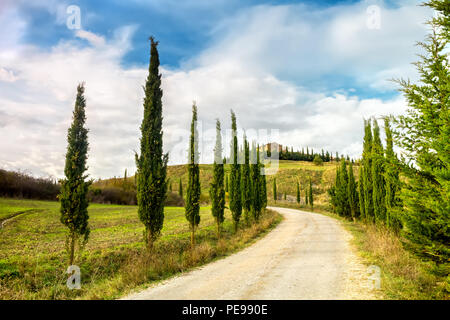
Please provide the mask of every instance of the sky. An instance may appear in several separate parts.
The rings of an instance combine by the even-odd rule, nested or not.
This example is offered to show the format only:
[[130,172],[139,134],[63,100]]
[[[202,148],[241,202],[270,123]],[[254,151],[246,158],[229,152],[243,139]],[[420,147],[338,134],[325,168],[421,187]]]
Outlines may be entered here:
[[220,119],[224,129],[226,152],[230,125],[230,109],[234,110],[238,119],[239,137],[245,132],[260,143],[275,141],[298,149],[307,146],[316,150],[323,149],[358,158],[362,152],[363,119],[404,113],[407,105],[394,79],[403,78],[417,81],[418,76],[413,63],[421,52],[416,43],[423,40],[429,31],[425,21],[433,16],[433,11],[412,0],[386,1],[369,0],[348,1],[164,0],[97,1],[17,0],[2,0],[0,4],[0,169],[25,171],[36,176],[62,178],[67,144],[67,130],[70,124],[78,83],[85,82],[90,149],[88,163],[90,176],[97,179],[123,175],[124,171],[135,172],[134,153],[139,150],[140,126],[143,114],[143,86],[148,72],[149,50],[149,36],[153,35],[158,41],[162,75],[164,148],[169,154],[169,164],[186,164],[192,102],[198,105],[200,136],[200,162],[212,163],[216,119]]

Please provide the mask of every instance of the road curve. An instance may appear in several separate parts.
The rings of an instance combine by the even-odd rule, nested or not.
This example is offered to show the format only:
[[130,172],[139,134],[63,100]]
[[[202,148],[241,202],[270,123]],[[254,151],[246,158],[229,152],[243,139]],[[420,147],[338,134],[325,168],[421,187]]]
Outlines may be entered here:
[[366,268],[361,263],[349,244],[350,234],[334,219],[323,215],[291,209],[272,207],[284,216],[284,220],[271,232],[251,246],[235,254],[172,278],[137,293],[130,294],[122,299],[142,300],[153,299],[172,299],[176,300],[195,299],[296,299],[375,299],[374,293],[367,287]]

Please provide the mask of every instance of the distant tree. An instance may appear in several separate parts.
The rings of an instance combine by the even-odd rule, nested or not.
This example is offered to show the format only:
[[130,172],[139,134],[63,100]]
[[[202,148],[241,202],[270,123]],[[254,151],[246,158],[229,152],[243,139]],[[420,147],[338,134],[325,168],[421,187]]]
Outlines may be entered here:
[[300,195],[300,186],[298,180],[297,183],[297,190],[296,197],[297,203],[301,204],[300,203],[300,198],[301,200]]
[[308,190],[307,186],[305,184],[305,205],[308,205],[309,201]]
[[232,213],[235,231],[237,231],[240,219],[242,212],[242,202],[241,179],[241,170],[240,165],[238,162],[238,146],[237,131],[236,118],[235,113],[231,110],[232,128],[232,159],[230,181],[230,209]]
[[312,182],[310,177],[309,182],[309,190],[308,194],[309,202],[308,200],[310,207],[311,205],[311,210],[313,210],[314,206],[313,192],[312,187]]
[[213,177],[213,181],[210,188],[211,208],[212,214],[216,221],[217,227],[217,235],[220,239],[221,231],[221,226],[224,220],[225,199],[224,180],[224,165],[222,162],[222,142],[220,121],[218,119],[216,122],[216,142],[214,152]]
[[185,214],[187,220],[188,220],[191,233],[191,246],[195,246],[195,230],[200,221],[200,213],[199,215],[200,207],[200,195],[201,191],[200,187],[199,168],[198,138],[197,123],[197,107],[194,101],[192,108],[193,117],[192,115],[189,155],[188,172],[188,182],[186,195]]
[[409,106],[406,115],[398,117],[395,131],[396,143],[404,150],[405,158],[402,162],[401,172],[405,179],[400,192],[400,198],[402,202],[402,222],[404,226],[403,231],[408,240],[408,244],[417,254],[432,260],[438,264],[447,264],[450,260],[450,229],[449,225],[450,201],[450,113],[449,109],[450,101],[450,78],[448,56],[448,50],[450,39],[450,8],[447,0],[433,0],[425,4],[440,13],[430,21],[432,29],[426,41],[419,45],[426,51],[416,65],[421,77],[421,83],[414,83],[404,80],[398,80]]
[[262,197],[262,208],[265,209],[267,205],[267,184],[265,171],[265,167],[264,162],[261,162],[260,164],[261,176]]
[[350,206],[348,196],[348,173],[345,158],[342,157],[340,161],[341,161],[339,172],[339,181],[336,186],[337,208],[337,213],[341,216],[346,217],[350,217]]
[[88,223],[89,216],[87,208],[89,204],[87,198],[88,188],[92,181],[86,181],[87,176],[85,173],[87,169],[86,165],[88,148],[88,129],[85,128],[86,118],[85,110],[86,106],[86,102],[84,96],[84,84],[79,84],[77,88],[77,94],[71,127],[68,130],[67,140],[68,144],[64,171],[65,175],[65,179],[61,180],[61,192],[59,196],[60,204],[60,221],[68,228],[67,241],[66,240],[69,257],[69,265],[73,264],[75,257],[75,246],[80,239],[80,250],[88,240],[90,229]]
[[273,196],[275,203],[277,199],[277,189],[276,178],[274,178],[273,181]]
[[261,192],[262,190],[261,186],[260,163],[260,159],[258,149],[253,143],[252,154],[252,163],[251,167],[252,175],[251,180],[252,178],[252,214],[255,221],[258,221],[261,214],[261,210],[263,205],[262,202],[262,196]]
[[137,186],[137,192],[138,214],[141,221],[145,227],[144,235],[147,246],[150,251],[153,246],[153,243],[158,237],[163,226],[164,214],[164,204],[167,192],[167,185],[166,176],[167,170],[168,154],[163,154],[162,110],[161,74],[159,74],[159,57],[157,49],[158,42],[154,41],[153,37],[150,37],[151,45],[149,72],[144,90],[145,90],[144,107],[144,116],[141,126],[140,155],[135,154],[138,177]]
[[321,157],[319,155],[315,155],[314,158],[313,162],[314,164],[319,166],[323,165],[323,161]]
[[242,166],[242,201],[244,213],[244,218],[247,226],[249,222],[249,216],[252,206],[252,182],[255,183],[255,181],[252,181],[251,175],[250,164],[250,151],[249,144],[244,133],[244,163]]
[[179,194],[182,199],[183,197],[183,191],[182,180],[180,176],[179,181]]
[[287,194],[288,193],[284,192],[284,200],[287,200]]

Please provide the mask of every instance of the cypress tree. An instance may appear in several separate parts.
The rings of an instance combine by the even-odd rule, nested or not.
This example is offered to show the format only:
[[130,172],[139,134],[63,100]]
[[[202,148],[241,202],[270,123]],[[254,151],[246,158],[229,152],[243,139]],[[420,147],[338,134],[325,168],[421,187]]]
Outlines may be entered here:
[[364,213],[363,217],[368,221],[374,221],[373,202],[373,198],[372,167],[372,133],[371,124],[370,120],[365,120],[365,132],[363,146],[363,150],[362,161],[364,173],[363,175],[364,199]]
[[244,133],[244,163],[242,167],[242,201],[245,221],[248,226],[249,220],[249,216],[252,205],[252,182],[250,168],[250,151],[249,144]]
[[261,176],[262,194],[262,207],[264,210],[267,206],[267,184],[265,171],[265,167],[264,162],[261,162],[260,164]]
[[195,242],[195,229],[198,225],[200,221],[200,202],[199,204],[201,191],[200,189],[199,166],[198,140],[197,121],[197,108],[194,102],[192,109],[192,113],[193,113],[191,125],[191,131],[189,152],[188,175],[188,182],[186,195],[185,214],[187,220],[188,220],[191,233],[191,246],[194,246]]
[[311,210],[313,210],[314,204],[313,193],[312,186],[312,182],[310,177],[309,182],[309,190],[308,194],[309,200],[309,205],[311,206]]
[[308,189],[305,185],[305,205],[308,205],[309,202]]
[[350,217],[350,208],[348,196],[348,175],[346,163],[345,159],[342,157],[340,161],[341,162],[339,172],[339,181],[336,186],[337,208],[337,213],[341,216],[346,217]]
[[364,171],[362,165],[359,165],[359,170],[358,189],[359,215],[360,219],[363,214],[365,209],[364,200],[364,188],[363,183],[364,179],[363,174],[364,176]]
[[225,199],[224,180],[224,165],[222,162],[222,142],[220,121],[218,119],[216,122],[216,142],[214,152],[214,160],[213,169],[214,173],[213,178],[213,182],[211,183],[210,194],[212,207],[211,208],[212,214],[216,221],[217,227],[217,235],[220,239],[221,230],[221,226],[224,220]]
[[398,164],[398,160],[394,152],[393,147],[393,142],[392,131],[390,127],[390,123],[389,118],[385,117],[384,122],[385,131],[386,139],[386,147],[385,154],[386,158],[385,165],[385,187],[386,193],[385,197],[386,215],[386,220],[387,226],[392,228],[397,231],[401,226],[400,221],[397,217],[395,211],[400,206],[400,202],[398,196],[400,185],[399,173]]
[[415,252],[440,264],[447,264],[450,260],[450,230],[449,226],[450,200],[450,114],[449,110],[450,102],[450,77],[448,65],[448,48],[450,40],[450,8],[447,0],[434,0],[427,2],[428,6],[436,10],[440,15],[429,22],[433,29],[425,42],[419,44],[427,51],[416,64],[418,70],[421,76],[421,83],[413,83],[403,80],[398,80],[409,106],[407,115],[398,117],[396,122],[397,127],[394,133],[397,143],[405,152],[406,159],[402,162],[401,172],[406,178],[400,192],[403,207],[402,216],[403,231],[408,240],[408,244],[413,248]]
[[232,159],[230,181],[230,209],[232,213],[235,231],[237,231],[240,219],[242,212],[242,203],[241,180],[241,172],[240,165],[238,162],[238,146],[237,131],[236,118],[235,113],[231,110],[232,130]]
[[273,183],[273,196],[275,203],[277,200],[277,191],[276,178],[274,178]]
[[158,42],[154,41],[153,37],[150,37],[151,44],[149,72],[144,90],[145,90],[144,107],[144,117],[141,125],[140,156],[135,155],[138,176],[137,191],[138,213],[140,219],[145,227],[144,236],[148,249],[151,250],[153,243],[158,237],[163,226],[164,214],[164,203],[167,191],[167,187],[166,174],[167,170],[168,154],[163,154],[162,107],[161,75],[159,73],[159,57],[157,49]]
[[179,194],[182,199],[183,197],[183,191],[182,180],[180,176],[179,181]]
[[228,193],[229,191],[229,179],[228,174],[226,174],[225,187],[225,192]]
[[261,190],[261,179],[259,163],[260,161],[259,157],[259,153],[255,145],[253,143],[252,154],[252,163],[251,167],[252,175],[251,180],[252,178],[252,214],[255,221],[258,221],[260,216],[262,207]]
[[86,103],[84,96],[84,83],[78,85],[77,90],[77,94],[71,127],[68,130],[67,140],[68,144],[64,172],[66,177],[61,182],[61,191],[59,196],[60,204],[60,220],[68,229],[66,241],[69,258],[69,265],[74,264],[76,244],[80,239],[80,249],[85,245],[89,237],[90,229],[88,223],[89,216],[87,208],[89,204],[87,198],[88,188],[92,181],[85,181],[87,177],[85,173],[87,169],[86,165],[88,148],[88,129],[85,127],[86,117],[85,113]]
[[384,171],[384,153],[383,148],[380,137],[380,130],[378,124],[376,120],[374,120],[373,131],[372,159],[372,171],[373,193],[373,201],[375,221],[378,223],[384,223],[386,218],[385,198],[385,194]]
[[347,196],[349,203],[350,211],[353,221],[356,221],[356,219],[358,215],[359,207],[357,189],[353,171],[353,166],[352,162],[350,162],[348,172],[349,170],[348,179],[348,186],[347,191],[348,195]]
[[288,193],[284,192],[284,200],[287,200],[287,194]]
[[297,188],[296,199],[298,204],[300,204],[300,198],[301,200],[300,195],[300,186],[298,180],[297,182]]

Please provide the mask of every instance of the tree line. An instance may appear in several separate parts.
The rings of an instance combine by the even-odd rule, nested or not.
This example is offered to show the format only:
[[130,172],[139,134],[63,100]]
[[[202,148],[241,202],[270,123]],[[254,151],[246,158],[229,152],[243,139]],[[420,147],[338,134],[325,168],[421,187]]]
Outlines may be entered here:
[[[173,189],[167,178],[168,153],[163,153],[162,109],[161,75],[159,71],[159,56],[157,48],[158,42],[150,36],[150,59],[148,76],[144,88],[145,95],[143,104],[144,110],[143,119],[141,124],[140,153],[135,153],[135,158],[137,170],[135,175],[136,193],[139,220],[144,224],[144,240],[149,253],[160,235],[164,221],[164,209],[168,188]],[[211,212],[217,222],[217,236],[220,237],[226,205],[225,196],[225,183],[229,193],[229,207],[231,211],[235,231],[237,232],[243,210],[246,223],[257,222],[267,205],[266,178],[264,172],[264,164],[260,159],[259,147],[252,143],[252,149],[244,134],[245,163],[241,164],[237,162],[238,150],[236,115],[231,111],[233,139],[231,145],[233,160],[231,166],[230,182],[225,181],[220,120],[216,124],[217,134],[214,152],[214,171],[213,180],[210,186],[210,194],[212,205]],[[60,204],[61,221],[67,228],[67,246],[70,266],[74,262],[76,249],[81,250],[88,240],[90,234],[88,208],[89,203],[88,190],[93,181],[87,179],[88,130],[85,126],[86,120],[84,90],[84,82],[77,86],[77,95],[71,125],[68,130],[66,159],[64,172],[66,177],[60,181],[61,189],[59,196]],[[197,120],[197,107],[195,103],[192,107],[192,116],[188,163],[188,183],[185,194],[185,215],[191,231],[191,245],[195,246],[195,232],[200,222],[200,196],[201,190],[199,174],[199,162]],[[183,197],[183,188],[180,177],[179,186],[179,194]],[[127,183],[125,172],[124,184]]]
[[[396,80],[409,103],[406,115],[395,117],[384,117],[385,146],[381,143],[378,121],[371,119],[364,121],[364,136],[362,157],[358,170],[359,181],[355,182],[352,164],[342,160],[340,166],[336,171],[335,184],[329,189],[330,201],[334,212],[345,217],[387,227],[402,235],[406,245],[417,254],[435,263],[440,268],[447,269],[450,256],[450,173],[449,169],[450,155],[450,121],[449,114],[450,78],[447,48],[450,40],[450,8],[446,1],[435,0],[425,4],[441,14],[429,21],[432,30],[425,42],[419,43],[426,53],[416,65],[418,71],[421,75],[419,83],[412,83],[408,80]],[[394,151],[394,145],[398,146],[401,153],[399,157]]]

